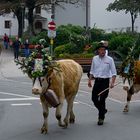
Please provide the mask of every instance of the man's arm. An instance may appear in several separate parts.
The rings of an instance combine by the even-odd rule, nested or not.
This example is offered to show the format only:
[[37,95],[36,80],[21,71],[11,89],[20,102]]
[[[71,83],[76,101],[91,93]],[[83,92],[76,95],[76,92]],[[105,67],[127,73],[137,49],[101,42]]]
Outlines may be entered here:
[[92,81],[94,78],[95,77],[91,74],[90,73],[88,83],[88,87],[92,87]]

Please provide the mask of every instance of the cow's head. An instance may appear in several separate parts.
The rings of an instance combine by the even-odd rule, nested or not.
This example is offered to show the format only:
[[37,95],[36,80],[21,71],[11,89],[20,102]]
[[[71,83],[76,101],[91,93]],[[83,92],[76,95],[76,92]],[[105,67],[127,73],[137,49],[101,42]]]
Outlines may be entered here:
[[41,51],[34,52],[28,57],[30,58],[26,58],[21,61],[18,61],[18,64],[22,65],[21,66],[20,68],[22,69],[24,73],[28,74],[28,75],[32,80],[33,82],[32,93],[36,95],[39,94],[45,93],[49,87],[51,83],[51,73],[52,73],[54,69],[59,71],[59,65],[54,61],[53,61],[49,55]]
[[49,87],[50,83],[50,82],[49,78],[48,80],[46,76],[41,76],[43,77],[38,77],[31,79],[33,80],[32,93],[36,95],[45,93]]
[[45,69],[45,72],[42,72],[42,74],[34,76],[33,78],[32,76],[32,83],[33,81],[32,89],[32,93],[36,95],[46,93],[46,92],[49,88],[51,84],[51,79],[52,81],[51,77],[52,71],[53,73],[53,68],[49,68],[51,67],[49,65],[46,71]]

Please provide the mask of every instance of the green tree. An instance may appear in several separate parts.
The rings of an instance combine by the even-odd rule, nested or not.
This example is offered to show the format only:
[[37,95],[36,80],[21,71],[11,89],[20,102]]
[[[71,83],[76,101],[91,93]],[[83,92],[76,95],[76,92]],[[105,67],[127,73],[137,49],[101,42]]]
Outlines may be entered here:
[[115,0],[114,2],[109,4],[107,8],[107,11],[111,11],[113,10],[118,11],[116,12],[122,11],[124,10],[126,14],[129,13],[130,13],[131,17],[132,31],[133,33],[134,31],[134,27],[135,21],[137,17],[139,12],[140,12],[140,4],[139,0]]
[[[8,14],[12,12],[16,15],[18,22],[18,36],[21,37],[23,32],[23,24],[22,20],[24,15],[24,12],[23,14],[25,7],[23,10],[21,3],[22,3],[26,4],[23,6],[28,8],[28,15],[29,27],[29,31],[30,35],[34,35],[33,23],[34,21],[33,12],[36,7],[43,5],[46,7],[46,10],[50,10],[51,8],[52,2],[56,5],[62,7],[63,3],[67,3],[67,1],[65,0],[1,0],[0,9],[0,13],[1,15]],[[69,3],[72,4],[79,4],[79,5],[84,3],[84,0],[70,0]]]
[[24,14],[23,13],[24,10],[21,4],[21,1],[19,0],[2,0],[0,6],[0,15],[4,15],[8,14],[12,12],[16,15],[18,22],[18,36],[21,37],[23,32],[23,20],[22,22]]

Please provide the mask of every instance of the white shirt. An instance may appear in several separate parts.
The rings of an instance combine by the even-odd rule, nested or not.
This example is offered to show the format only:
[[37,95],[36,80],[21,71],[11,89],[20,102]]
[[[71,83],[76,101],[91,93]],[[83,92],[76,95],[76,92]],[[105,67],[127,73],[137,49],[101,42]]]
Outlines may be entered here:
[[90,71],[90,75],[91,73],[95,78],[99,77],[100,78],[110,78],[115,75],[117,75],[116,72],[116,68],[114,63],[114,59],[113,61],[112,57],[106,55],[102,58],[98,56],[100,55],[97,55],[93,57]]

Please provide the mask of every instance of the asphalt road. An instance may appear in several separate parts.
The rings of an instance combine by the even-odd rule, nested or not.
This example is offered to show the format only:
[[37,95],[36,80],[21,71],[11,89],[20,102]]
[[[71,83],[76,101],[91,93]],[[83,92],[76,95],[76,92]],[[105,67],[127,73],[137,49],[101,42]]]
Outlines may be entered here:
[[[49,131],[47,135],[41,134],[40,131],[43,122],[42,109],[38,96],[31,95],[31,87],[32,85],[30,80],[26,77],[12,77],[0,80],[0,140],[32,140],[30,139],[39,140],[102,140],[100,139],[109,140],[135,140],[139,139],[140,121],[140,103],[138,97],[134,97],[133,101],[131,104],[129,113],[125,114],[122,112],[124,105],[125,93],[122,89],[121,85],[116,86],[115,88],[110,91],[110,96],[107,101],[108,112],[106,116],[105,122],[103,126],[97,126],[97,111],[94,107],[91,101],[91,90],[87,86],[87,79],[84,73],[80,86],[79,91],[74,103],[74,109],[76,117],[76,123],[69,125],[68,129],[63,129],[58,126],[55,117],[55,109],[51,107],[48,121],[49,123]],[[66,109],[66,103],[64,103],[63,116],[65,115]],[[117,81],[121,80],[118,77]]]

